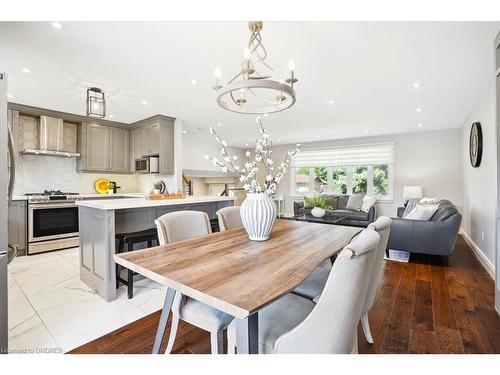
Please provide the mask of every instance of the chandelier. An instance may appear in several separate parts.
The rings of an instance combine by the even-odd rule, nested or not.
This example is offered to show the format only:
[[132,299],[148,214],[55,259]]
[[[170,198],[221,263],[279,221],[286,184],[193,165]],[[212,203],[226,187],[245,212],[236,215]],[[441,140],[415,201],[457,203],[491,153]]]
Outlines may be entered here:
[[274,69],[266,62],[267,52],[262,43],[261,31],[263,27],[263,21],[249,21],[250,36],[247,47],[244,52],[244,59],[235,70],[230,80],[224,85],[219,84],[222,72],[218,66],[214,72],[216,82],[214,88],[218,94],[217,101],[218,105],[227,110],[239,113],[252,114],[264,114],[282,111],[291,107],[296,102],[296,95],[293,87],[297,80],[294,75],[295,64],[291,59],[287,65],[291,75],[284,81],[274,79]]

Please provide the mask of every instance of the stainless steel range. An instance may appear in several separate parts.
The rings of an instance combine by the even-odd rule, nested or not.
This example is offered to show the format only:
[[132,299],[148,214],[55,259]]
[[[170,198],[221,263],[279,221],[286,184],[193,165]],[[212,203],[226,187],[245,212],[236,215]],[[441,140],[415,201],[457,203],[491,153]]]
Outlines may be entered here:
[[46,190],[42,193],[25,194],[28,196],[28,255],[49,251],[75,247],[79,245],[78,206],[74,203],[82,197],[76,193],[65,193],[59,190]]

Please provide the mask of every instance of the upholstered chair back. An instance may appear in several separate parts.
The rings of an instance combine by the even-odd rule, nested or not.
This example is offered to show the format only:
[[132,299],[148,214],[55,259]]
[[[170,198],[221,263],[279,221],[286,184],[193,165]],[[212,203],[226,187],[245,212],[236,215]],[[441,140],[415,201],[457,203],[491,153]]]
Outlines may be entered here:
[[279,337],[275,344],[274,349],[275,353],[341,353],[349,354],[353,349],[357,334],[357,328],[360,318],[376,254],[376,250],[380,237],[376,231],[366,229],[353,239],[339,254],[333,265],[324,289],[315,307],[305,320],[293,329]]
[[196,236],[205,235],[211,233],[211,229],[209,217],[205,212],[197,211],[178,211],[165,214],[155,220],[160,244],[167,244],[192,238]]
[[368,229],[374,229],[380,236],[380,240],[376,252],[376,257],[371,277],[363,310],[363,314],[369,312],[373,305],[379,287],[379,283],[382,272],[385,252],[386,250],[389,237],[391,224],[392,220],[388,217],[383,216],[378,218],[375,222],[369,224]]
[[220,231],[223,231],[243,227],[240,214],[240,206],[231,206],[220,209],[217,213]]

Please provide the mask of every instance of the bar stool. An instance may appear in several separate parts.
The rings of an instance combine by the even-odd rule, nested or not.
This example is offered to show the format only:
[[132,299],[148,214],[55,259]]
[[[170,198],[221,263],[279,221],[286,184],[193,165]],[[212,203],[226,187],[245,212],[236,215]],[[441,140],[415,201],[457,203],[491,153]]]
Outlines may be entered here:
[[[153,246],[153,241],[155,241],[157,245],[159,244],[157,232],[156,228],[151,228],[146,230],[135,232],[115,234],[115,237],[118,241],[118,245],[116,253],[121,253],[135,250],[134,249],[134,244],[147,242],[149,248]],[[129,269],[127,271],[127,280],[122,279],[120,275],[121,271],[121,266],[116,263],[116,288],[118,289],[120,285],[120,282],[127,286],[128,294],[128,299],[133,298],[133,277],[135,273]],[[125,250],[125,244],[127,245]]]

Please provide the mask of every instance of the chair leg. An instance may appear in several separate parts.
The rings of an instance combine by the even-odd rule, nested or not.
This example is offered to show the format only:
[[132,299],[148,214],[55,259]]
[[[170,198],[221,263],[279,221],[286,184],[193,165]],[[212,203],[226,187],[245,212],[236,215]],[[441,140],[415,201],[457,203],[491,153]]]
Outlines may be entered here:
[[127,270],[127,287],[128,299],[132,299],[133,297],[133,278],[134,274],[132,270]]
[[212,331],[210,332],[211,344],[211,353],[214,354],[223,354],[223,332],[221,331]]
[[368,343],[373,344],[374,342],[373,338],[372,337],[369,324],[368,313],[366,313],[362,315],[361,319],[361,323],[363,330],[365,336]]
[[179,317],[175,315],[172,315],[172,321],[171,325],[169,338],[165,354],[171,354],[175,340],[177,332],[179,321]]
[[[120,279],[121,267],[117,262],[115,267],[116,285],[116,289],[118,289],[120,285]],[[117,253],[121,253],[123,250],[124,246],[124,242],[121,238],[118,243],[118,248],[116,252]]]
[[356,333],[356,336],[354,342],[353,348],[351,354],[359,354],[358,345],[358,338]]
[[227,354],[236,354],[236,343],[234,342],[230,342],[228,339],[227,348]]

